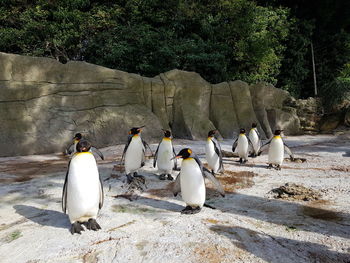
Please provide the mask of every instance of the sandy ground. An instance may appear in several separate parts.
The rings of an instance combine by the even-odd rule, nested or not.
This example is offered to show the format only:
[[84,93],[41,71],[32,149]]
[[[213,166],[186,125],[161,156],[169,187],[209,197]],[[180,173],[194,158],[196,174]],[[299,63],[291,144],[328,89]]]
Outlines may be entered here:
[[[47,155],[0,158],[0,262],[186,262],[350,262],[350,132],[339,135],[299,136],[284,138],[298,157],[308,159],[303,163],[285,161],[280,171],[266,169],[267,154],[251,160],[245,165],[239,165],[236,158],[224,158],[225,175],[219,176],[227,193],[223,199],[210,188],[207,194],[207,203],[218,209],[203,208],[200,213],[193,215],[181,215],[179,211],[185,206],[180,196],[174,198],[171,192],[172,182],[159,180],[152,166],[152,160],[148,160],[140,173],[145,175],[147,188],[143,193],[136,193],[132,196],[124,196],[128,191],[124,175],[113,169],[120,157],[123,146],[115,146],[102,149],[107,160],[98,162],[100,172],[104,181],[105,203],[98,217],[102,231],[86,231],[81,234],[70,235],[68,217],[61,211],[61,195],[68,159],[60,155]],[[307,201],[276,199],[268,192],[286,183],[295,183],[319,192],[321,196],[320,200]],[[175,140],[176,151],[189,145],[204,161],[204,142]],[[229,151],[233,141],[221,141],[223,149]],[[157,145],[151,145],[153,151]]]

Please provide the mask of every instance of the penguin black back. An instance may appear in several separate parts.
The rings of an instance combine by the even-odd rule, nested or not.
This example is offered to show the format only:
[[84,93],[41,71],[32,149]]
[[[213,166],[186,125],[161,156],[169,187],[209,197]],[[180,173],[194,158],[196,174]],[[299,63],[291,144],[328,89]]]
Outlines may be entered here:
[[76,133],[73,139],[80,140],[82,139],[82,134],[80,133]]
[[216,134],[217,130],[212,130],[208,132],[208,137],[212,137]]
[[192,150],[189,148],[185,148],[183,149],[178,153],[176,157],[179,158],[187,159],[187,158],[191,157],[192,153]]
[[281,130],[277,129],[276,131],[275,129],[274,135],[277,136],[282,134],[280,133],[284,130]]
[[77,145],[76,148],[77,152],[88,152],[91,148],[91,144],[86,140],[80,140]]
[[171,131],[162,129],[164,133],[164,137],[170,138],[171,136]]
[[139,127],[134,127],[130,129],[129,134],[132,135],[136,135],[140,133],[143,127],[144,127],[146,126],[143,126]]

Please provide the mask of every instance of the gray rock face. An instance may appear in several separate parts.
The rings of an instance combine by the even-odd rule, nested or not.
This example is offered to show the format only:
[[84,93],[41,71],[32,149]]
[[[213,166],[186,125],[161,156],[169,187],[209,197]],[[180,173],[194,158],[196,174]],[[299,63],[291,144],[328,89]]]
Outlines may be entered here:
[[270,137],[275,126],[283,127],[288,135],[299,133],[299,119],[295,109],[285,104],[293,99],[288,93],[264,83],[251,86],[241,81],[226,82],[213,85],[207,82],[198,73],[173,70],[152,78],[148,78],[83,62],[70,62],[64,65],[50,58],[31,57],[0,53],[0,116],[2,123],[0,134],[0,156],[7,156],[59,152],[63,150],[69,143],[76,132],[81,132],[90,139],[97,148],[126,142],[127,132],[131,127],[145,125],[143,136],[148,140],[159,140],[162,135],[161,128],[171,128],[176,138],[204,139],[210,129],[218,129],[223,138],[233,138],[240,128],[249,129],[252,122],[257,122],[263,134]]

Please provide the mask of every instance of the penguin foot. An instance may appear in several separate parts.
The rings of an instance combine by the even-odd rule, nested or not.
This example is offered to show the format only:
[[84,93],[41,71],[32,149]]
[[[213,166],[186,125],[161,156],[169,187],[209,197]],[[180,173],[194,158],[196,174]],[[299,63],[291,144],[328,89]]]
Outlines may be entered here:
[[206,203],[205,202],[203,206],[211,209],[215,210],[216,208]]
[[172,180],[170,181],[174,180],[174,179],[171,174],[168,174],[167,176],[167,180]]
[[81,224],[80,222],[76,222],[72,224],[71,227],[70,231],[73,236],[75,234],[73,233],[81,234],[81,231],[84,231],[84,229]]
[[273,167],[272,163],[271,165],[270,163],[267,168],[268,169],[272,169]]
[[277,170],[281,170],[281,169],[280,165],[276,165],[275,169]]
[[133,180],[134,178],[130,173],[126,175],[127,177],[127,183],[130,184]]
[[161,174],[160,176],[159,174],[159,179],[161,180],[165,180],[166,179],[166,175],[165,174]]
[[142,178],[146,178],[144,176],[140,175],[136,172],[134,172],[133,176],[135,177]]
[[89,222],[84,222],[84,224],[88,230],[91,230],[96,231],[102,228],[100,226],[95,219],[91,218],[87,221]]
[[181,212],[181,214],[195,214],[201,211],[201,207],[192,208],[191,206],[186,206],[185,209],[184,208]]

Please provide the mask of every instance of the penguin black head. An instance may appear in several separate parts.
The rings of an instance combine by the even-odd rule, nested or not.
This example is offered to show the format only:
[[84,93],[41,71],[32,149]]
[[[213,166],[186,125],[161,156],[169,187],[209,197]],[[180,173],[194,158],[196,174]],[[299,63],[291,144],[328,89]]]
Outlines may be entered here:
[[171,136],[171,131],[170,130],[166,130],[162,129],[162,130],[164,133],[164,137],[170,138]]
[[82,134],[80,133],[76,133],[73,139],[80,140],[82,139]]
[[77,145],[76,148],[77,152],[88,152],[90,150],[91,146],[91,144],[86,140],[80,140]]
[[244,128],[241,128],[240,130],[240,134],[245,134],[246,132]]
[[208,132],[208,137],[212,137],[216,134],[217,130],[212,130]]
[[277,136],[282,134],[280,133],[284,130],[281,130],[277,129],[276,131],[275,129],[274,135]]
[[177,154],[175,158],[181,158],[185,159],[189,158],[192,154],[192,150],[189,148],[185,148],[183,149]]
[[135,135],[139,134],[142,130],[143,127],[144,127],[146,126],[142,126],[140,127],[132,127],[134,128],[130,129],[129,134],[131,135]]
[[257,123],[252,123],[252,128],[256,128],[257,127]]

